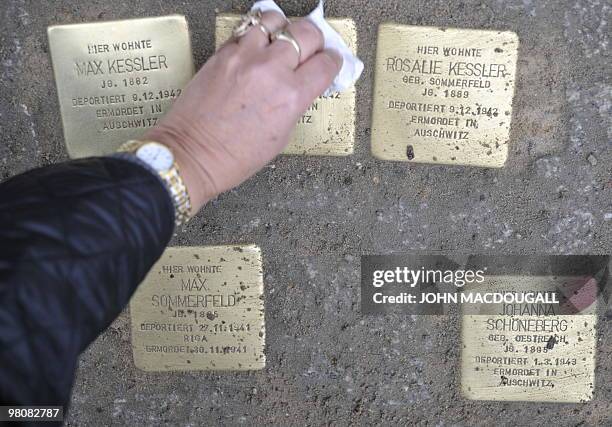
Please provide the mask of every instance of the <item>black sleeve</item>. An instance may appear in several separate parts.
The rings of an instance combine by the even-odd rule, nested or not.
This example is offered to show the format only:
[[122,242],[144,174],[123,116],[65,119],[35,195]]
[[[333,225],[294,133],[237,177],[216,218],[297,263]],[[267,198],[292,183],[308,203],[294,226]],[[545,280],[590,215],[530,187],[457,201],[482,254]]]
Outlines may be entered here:
[[0,405],[64,405],[68,403],[78,356],[119,314],[151,267],[159,258],[172,235],[174,226],[174,210],[171,199],[159,178],[144,167],[122,159],[112,158],[91,158],[40,168],[15,177],[0,185]]

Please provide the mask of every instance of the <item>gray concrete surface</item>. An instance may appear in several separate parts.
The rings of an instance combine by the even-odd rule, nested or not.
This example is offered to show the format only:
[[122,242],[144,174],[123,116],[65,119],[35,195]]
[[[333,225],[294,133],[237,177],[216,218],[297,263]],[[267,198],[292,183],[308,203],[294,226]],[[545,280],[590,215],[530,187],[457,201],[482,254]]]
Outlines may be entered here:
[[[239,188],[220,197],[173,239],[175,244],[257,243],[264,249],[267,319],[267,368],[263,372],[244,374],[185,373],[153,374],[136,371],[131,358],[129,319],[124,313],[81,357],[68,425],[350,425],[361,424],[408,425],[612,425],[612,310],[602,316],[599,326],[597,381],[595,399],[587,404],[465,402],[458,393],[459,331],[456,317],[363,318],[359,311],[359,254],[421,250],[454,250],[489,253],[605,254],[611,252],[612,182],[610,175],[612,129],[609,42],[611,6],[609,1],[463,0],[365,1],[329,0],[329,15],[354,17],[358,27],[359,53],[367,67],[358,87],[357,153],[347,158],[282,157]],[[369,155],[372,76],[377,25],[386,20],[412,24],[514,30],[521,40],[509,162],[502,170],[396,164],[377,161]],[[6,178],[30,168],[66,159],[45,30],[52,24],[180,13],[190,20],[196,58],[200,64],[212,53],[215,12],[244,12],[248,1],[160,1],[78,0],[45,1],[5,0],[0,5],[0,178]],[[291,15],[305,14],[316,1],[281,1]]]

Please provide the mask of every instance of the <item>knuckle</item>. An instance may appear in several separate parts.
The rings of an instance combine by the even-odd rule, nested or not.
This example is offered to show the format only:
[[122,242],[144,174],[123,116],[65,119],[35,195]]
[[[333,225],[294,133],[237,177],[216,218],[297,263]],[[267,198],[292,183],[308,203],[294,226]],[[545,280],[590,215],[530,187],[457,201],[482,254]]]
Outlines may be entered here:
[[242,57],[238,54],[237,50],[228,50],[225,54],[219,57],[219,61],[220,65],[224,72],[231,73],[235,72],[241,68],[242,64]]
[[322,71],[327,75],[332,75],[336,73],[338,68],[337,62],[327,53],[323,53],[320,58],[321,68],[322,66]]
[[282,81],[284,82],[276,84],[277,92],[281,98],[281,104],[286,106],[292,110],[298,108],[301,96],[300,90],[298,89],[297,85],[291,82],[287,81]]
[[262,60],[252,61],[245,70],[245,75],[248,79],[253,81],[254,83],[261,82],[266,76],[271,74],[269,69],[271,68],[267,62]]
[[300,28],[304,33],[306,37],[316,43],[317,45],[322,44],[323,40],[323,35],[320,29],[314,24],[308,20],[304,19],[298,23],[301,24]]
[[224,45],[217,51],[215,56],[219,58],[227,58],[233,55],[237,54],[237,51],[239,47],[236,43],[232,43],[228,42]]
[[301,99],[301,92],[296,85],[288,85],[287,89],[286,87],[287,98],[289,105],[293,108],[299,108],[300,103]]
[[304,88],[304,91],[306,91],[308,87],[309,83],[309,79],[302,76],[297,76],[295,79],[295,86],[300,88]]

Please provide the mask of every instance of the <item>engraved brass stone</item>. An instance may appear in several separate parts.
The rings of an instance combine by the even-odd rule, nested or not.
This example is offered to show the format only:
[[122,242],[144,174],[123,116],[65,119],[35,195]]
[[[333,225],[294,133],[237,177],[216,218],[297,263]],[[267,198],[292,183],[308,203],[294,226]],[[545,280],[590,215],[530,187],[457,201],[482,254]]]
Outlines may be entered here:
[[107,154],[115,150],[125,141],[138,138],[149,128],[155,125],[167,111],[175,99],[194,74],[194,67],[188,28],[185,16],[170,16],[116,21],[53,26],[47,29],[68,154],[74,158]]
[[[462,315],[461,387],[463,396],[472,400],[563,402],[583,402],[591,400],[594,391],[596,336],[596,302],[576,315],[554,315],[549,304],[527,304],[499,305],[499,315]],[[544,276],[527,277],[511,276],[487,276],[487,282],[469,291],[555,291],[564,280],[568,283],[573,278]]]
[[[282,153],[286,154],[315,155],[342,156],[352,154],[354,149],[355,131],[355,101],[356,95],[355,86],[345,92],[327,98],[319,97],[302,117],[299,121],[290,143]],[[240,20],[239,15],[231,14],[222,14],[217,16],[216,23],[216,40],[217,48],[232,36],[232,30]],[[332,27],[337,30],[347,44],[354,52],[357,48],[356,28],[353,20],[344,18],[332,19],[328,20]]]
[[260,249],[255,245],[243,246],[193,247],[172,247],[167,249],[140,286],[130,302],[133,354],[136,367],[146,371],[202,370],[258,370],[265,367],[264,345],[265,341],[262,261]]
[[375,79],[371,149],[374,156],[383,160],[406,161],[421,163],[454,164],[487,167],[503,167],[507,157],[517,57],[518,39],[515,33],[509,32],[409,26],[387,23],[379,26]]

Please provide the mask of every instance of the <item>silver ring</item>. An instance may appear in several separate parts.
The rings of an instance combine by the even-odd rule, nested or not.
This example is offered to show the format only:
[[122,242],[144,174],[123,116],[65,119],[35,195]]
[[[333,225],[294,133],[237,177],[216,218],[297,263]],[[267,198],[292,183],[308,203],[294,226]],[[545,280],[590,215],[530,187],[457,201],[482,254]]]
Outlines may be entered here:
[[276,32],[271,36],[271,41],[275,41],[277,40],[287,42],[291,44],[294,48],[298,55],[298,62],[301,58],[301,49],[299,44],[295,38],[290,32],[290,31],[286,29],[281,30]]
[[234,28],[233,33],[233,37],[237,39],[242,37],[247,34],[251,27],[258,26],[264,26],[261,24],[262,14],[261,10],[257,10],[255,11],[251,11],[241,17],[240,23]]

